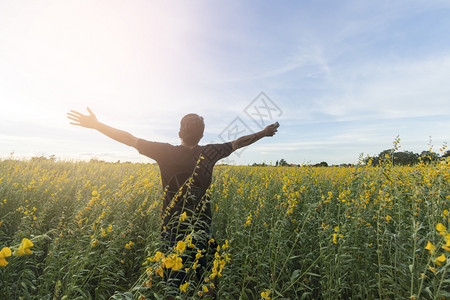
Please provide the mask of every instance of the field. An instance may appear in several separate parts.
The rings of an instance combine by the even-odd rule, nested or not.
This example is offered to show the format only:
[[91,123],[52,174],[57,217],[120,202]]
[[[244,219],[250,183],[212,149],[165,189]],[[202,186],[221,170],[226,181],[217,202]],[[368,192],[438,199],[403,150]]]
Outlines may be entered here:
[[[449,228],[450,160],[427,164],[421,163],[411,167],[395,167],[387,156],[381,166],[331,167],[244,167],[216,166],[211,190],[214,236],[219,248],[212,260],[211,267],[200,281],[192,277],[180,287],[180,299],[207,298],[203,295],[215,283],[219,299],[450,299],[450,232]],[[163,195],[157,166],[146,164],[92,162],[63,162],[37,158],[27,161],[8,159],[0,161],[0,250],[0,299],[153,299],[164,299],[168,288],[161,276],[175,268],[194,268],[195,263],[179,260],[184,251],[195,251],[195,245],[187,238],[174,249],[165,249],[160,237],[161,200]]]

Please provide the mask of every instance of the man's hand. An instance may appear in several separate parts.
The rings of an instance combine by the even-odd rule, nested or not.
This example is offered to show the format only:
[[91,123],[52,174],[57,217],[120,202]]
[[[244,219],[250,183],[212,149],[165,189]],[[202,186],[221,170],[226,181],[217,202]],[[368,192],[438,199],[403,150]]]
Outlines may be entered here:
[[96,129],[99,123],[95,115],[89,107],[87,107],[87,109],[89,113],[89,115],[85,115],[79,112],[72,110],[67,114],[67,118],[76,122],[70,122],[70,124],[84,127]]
[[277,121],[276,123],[266,126],[263,131],[265,136],[274,136],[277,131],[279,125]]

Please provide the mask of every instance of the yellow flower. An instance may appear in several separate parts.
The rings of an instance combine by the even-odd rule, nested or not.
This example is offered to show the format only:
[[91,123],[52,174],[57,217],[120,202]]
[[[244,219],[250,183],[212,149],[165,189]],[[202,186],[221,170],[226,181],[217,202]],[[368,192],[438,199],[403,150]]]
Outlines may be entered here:
[[271,290],[267,289],[264,291],[260,293],[262,294],[260,294],[262,299],[266,299],[268,300],[272,299],[270,297],[270,291]]
[[387,215],[386,218],[386,219],[388,222],[393,218],[389,215]]
[[189,285],[189,283],[187,282],[183,283],[185,284],[180,285],[180,290],[186,293],[187,292],[187,288]]
[[443,253],[442,255],[436,258],[434,262],[438,265],[441,266],[441,263],[446,261],[446,257]]
[[186,243],[182,241],[178,241],[176,248],[176,250],[179,254],[183,253],[186,247]]
[[203,285],[202,288],[203,292],[207,293],[209,291],[207,286]]
[[180,257],[176,257],[174,261],[174,267],[173,265],[172,270],[176,271],[181,269],[183,265],[182,262],[182,258]]
[[154,257],[149,260],[153,261],[159,261],[164,259],[164,254],[162,252],[158,251],[156,252]]
[[108,228],[108,232],[111,232],[112,230],[112,225],[110,224]]
[[444,237],[445,241],[446,239],[446,243],[443,247],[442,245],[442,248],[448,251],[450,251],[450,233],[447,233]]
[[184,222],[187,217],[187,216],[186,212],[182,212],[184,213],[179,217],[179,221]]
[[225,244],[222,245],[222,249],[227,249],[229,247],[229,243],[228,240],[225,240]]
[[202,251],[198,249],[197,248],[196,259],[197,260],[198,260],[202,257],[205,255],[202,255]]
[[163,277],[163,271],[162,267],[159,267],[155,270],[156,274],[157,274],[161,277]]
[[30,240],[26,238],[25,237],[22,241],[23,247],[25,249],[27,249],[34,246],[34,245],[31,240]]
[[4,247],[0,252],[0,265],[1,267],[5,267],[8,263],[5,259],[6,257],[10,257],[11,256],[11,252],[10,248],[6,247]]
[[436,230],[440,231],[438,232],[442,232],[446,231],[446,227],[441,223],[438,223],[436,226]]
[[245,224],[246,225],[251,225],[251,223],[253,219],[251,213],[250,214],[247,218],[247,220]]
[[168,269],[173,267],[175,263],[172,257],[170,256],[169,256],[164,259],[163,266]]
[[429,250],[430,254],[432,254],[435,252],[433,251],[437,249],[436,248],[429,240],[425,248],[427,250]]
[[25,238],[23,238],[21,243],[19,247],[14,253],[14,255],[21,256],[27,254],[32,254],[32,252],[29,248],[34,246],[34,244],[29,239]]
[[[444,236],[444,240],[448,243],[450,240],[450,233],[446,233]],[[450,246],[449,244],[448,246]]]
[[181,269],[183,265],[182,262],[182,258],[175,254],[171,254],[173,255],[166,257],[163,263],[163,266],[165,266],[165,268],[172,268],[172,270],[176,271]]
[[131,240],[130,242],[125,244],[125,248],[127,249],[131,249],[131,246],[134,244]]

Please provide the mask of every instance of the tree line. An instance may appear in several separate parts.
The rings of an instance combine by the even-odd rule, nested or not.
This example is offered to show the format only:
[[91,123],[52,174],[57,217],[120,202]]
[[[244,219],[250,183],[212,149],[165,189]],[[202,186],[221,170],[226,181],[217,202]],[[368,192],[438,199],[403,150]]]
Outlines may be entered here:
[[[444,154],[440,155],[438,153],[431,151],[423,151],[419,154],[411,151],[395,151],[395,149],[386,149],[381,152],[377,155],[367,157],[363,159],[363,164],[369,164],[373,166],[377,166],[381,164],[382,160],[388,155],[392,161],[394,165],[407,166],[416,164],[420,162],[427,163],[433,162],[441,159],[450,156],[450,150],[447,150]],[[301,165],[289,163],[283,158],[275,162],[275,167],[290,166],[301,166]],[[308,165],[314,167],[329,167],[328,162],[323,161],[315,164]],[[344,163],[337,166],[346,167],[355,166],[350,163]],[[261,164],[257,163],[253,163],[252,166],[269,166],[264,163]]]
[[438,153],[430,151],[423,151],[419,154],[411,151],[394,151],[394,149],[388,149],[381,152],[376,156],[364,158],[364,163],[368,163],[371,162],[371,165],[376,166],[380,165],[381,161],[388,155],[392,159],[393,165],[407,166],[408,165],[414,165],[420,162],[428,163],[439,160],[442,158],[450,156],[450,150],[447,150],[443,155],[439,155]]

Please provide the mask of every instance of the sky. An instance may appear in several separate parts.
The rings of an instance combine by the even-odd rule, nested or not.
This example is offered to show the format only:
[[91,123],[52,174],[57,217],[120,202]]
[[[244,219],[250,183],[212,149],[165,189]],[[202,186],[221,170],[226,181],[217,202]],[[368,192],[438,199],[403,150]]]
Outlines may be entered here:
[[356,163],[361,155],[374,155],[391,147],[395,137],[400,136],[400,150],[418,152],[431,149],[437,152],[450,140],[450,17],[450,2],[446,0],[300,1],[208,1],[90,0],[64,1],[0,0],[0,159],[54,155],[61,160],[88,160],[93,158],[108,161],[154,162],[132,148],[116,142],[91,129],[70,125],[66,115],[71,109],[86,113],[89,106],[101,122],[147,140],[179,144],[178,132],[180,119],[187,113],[196,113],[204,117],[206,128],[201,144],[229,142],[242,135],[253,133],[276,121],[280,123],[279,132],[233,154],[221,162],[239,165],[258,163],[274,164],[281,159],[297,164],[312,164],[325,161],[329,164]]

